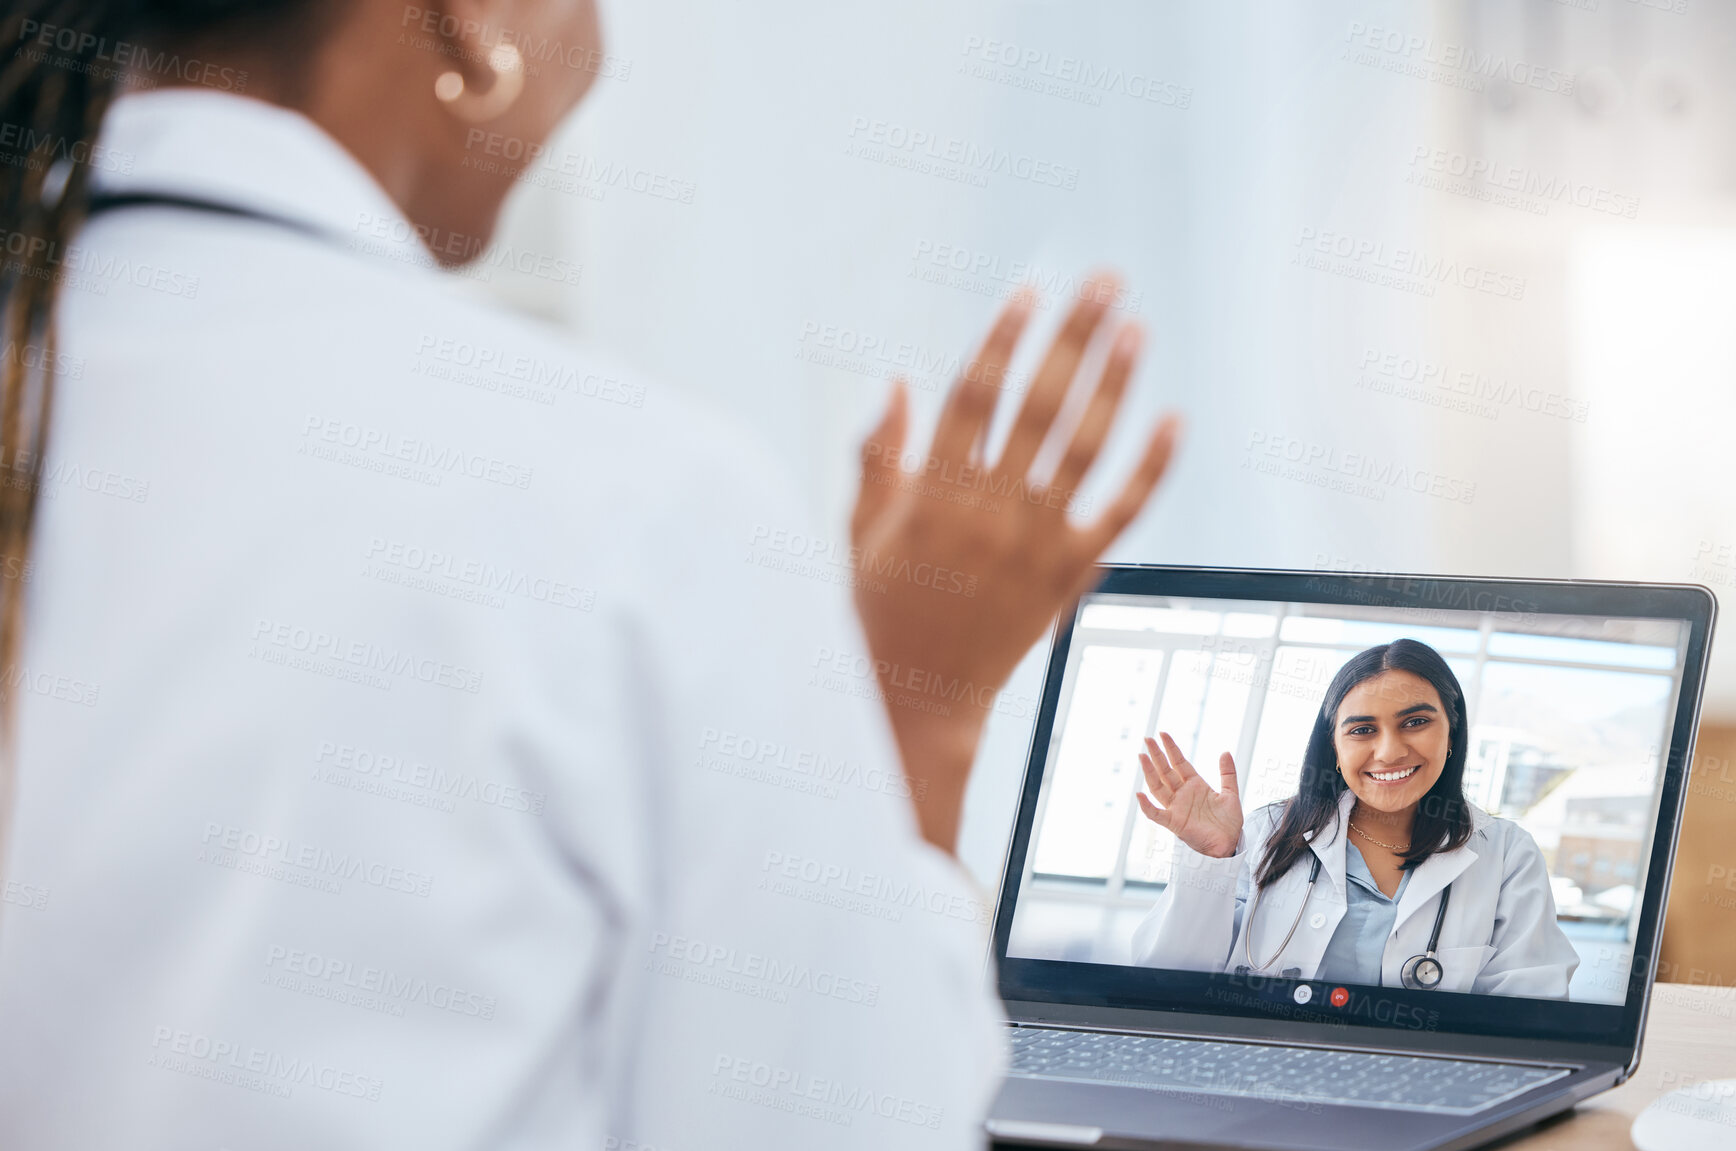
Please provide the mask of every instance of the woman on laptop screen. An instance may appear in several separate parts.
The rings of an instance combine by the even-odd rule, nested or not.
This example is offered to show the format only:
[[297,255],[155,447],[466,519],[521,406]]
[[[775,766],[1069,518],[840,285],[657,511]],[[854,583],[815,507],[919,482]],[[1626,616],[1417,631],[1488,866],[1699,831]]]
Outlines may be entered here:
[[1469,740],[1462,689],[1443,657],[1424,643],[1401,638],[1353,656],[1330,682],[1306,747],[1297,795],[1243,817],[1233,757],[1220,756],[1221,791],[1205,783],[1166,732],[1139,757],[1150,794],[1137,796],[1144,815],[1177,836],[1171,882],[1133,936],[1134,960],[1146,966],[1433,990],[1565,998],[1578,957],[1557,923],[1545,859],[1531,836],[1510,820],[1490,816],[1465,800],[1462,783]]

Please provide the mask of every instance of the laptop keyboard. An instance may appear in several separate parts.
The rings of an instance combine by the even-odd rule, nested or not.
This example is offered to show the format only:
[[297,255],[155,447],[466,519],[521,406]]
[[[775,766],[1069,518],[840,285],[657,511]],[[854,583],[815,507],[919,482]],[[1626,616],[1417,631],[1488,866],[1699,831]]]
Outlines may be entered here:
[[1465,1060],[1095,1032],[1013,1027],[1011,1076],[1257,1099],[1288,1104],[1335,1105],[1461,1114],[1477,1112],[1569,1074],[1568,1069]]

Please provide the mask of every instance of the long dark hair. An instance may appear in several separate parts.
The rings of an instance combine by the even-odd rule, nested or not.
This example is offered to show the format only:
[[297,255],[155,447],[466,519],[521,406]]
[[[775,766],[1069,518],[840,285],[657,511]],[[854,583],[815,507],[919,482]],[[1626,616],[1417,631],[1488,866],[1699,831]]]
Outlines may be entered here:
[[1307,744],[1297,794],[1286,802],[1277,827],[1270,837],[1256,877],[1262,889],[1280,877],[1311,850],[1307,836],[1316,835],[1337,819],[1340,801],[1348,785],[1339,773],[1333,735],[1338,708],[1352,688],[1386,671],[1408,671],[1431,683],[1439,697],[1449,722],[1449,753],[1442,773],[1419,804],[1402,868],[1411,870],[1437,851],[1458,849],[1468,841],[1472,831],[1471,813],[1463,792],[1463,776],[1469,741],[1463,690],[1448,664],[1432,647],[1414,640],[1401,639],[1362,651],[1346,662],[1329,684]]
[[0,368],[0,859],[4,852],[13,767],[12,746],[25,587],[58,359],[54,318],[58,283],[67,262],[67,249],[88,212],[91,173],[98,164],[97,139],[104,116],[119,90],[134,82],[140,87],[212,81],[175,46],[216,47],[224,39],[271,46],[271,59],[283,61],[289,74],[324,34],[341,5],[331,0],[15,0],[0,10],[0,315],[5,353]]

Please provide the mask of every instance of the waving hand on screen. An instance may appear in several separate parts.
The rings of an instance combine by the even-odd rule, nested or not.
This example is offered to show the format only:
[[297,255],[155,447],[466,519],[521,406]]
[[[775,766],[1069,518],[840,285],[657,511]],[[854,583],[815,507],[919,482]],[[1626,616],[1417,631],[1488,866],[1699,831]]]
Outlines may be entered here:
[[1144,816],[1171,831],[1182,841],[1201,854],[1222,859],[1237,853],[1244,823],[1235,764],[1229,752],[1222,753],[1219,762],[1221,786],[1215,791],[1184,757],[1170,734],[1161,732],[1162,745],[1148,736],[1139,761],[1150,795],[1142,791],[1135,794]]

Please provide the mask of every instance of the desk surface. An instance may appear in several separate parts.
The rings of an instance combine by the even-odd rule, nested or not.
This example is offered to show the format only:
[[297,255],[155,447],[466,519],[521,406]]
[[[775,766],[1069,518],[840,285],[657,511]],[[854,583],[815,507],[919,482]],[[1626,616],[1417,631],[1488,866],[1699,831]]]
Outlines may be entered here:
[[1566,1116],[1500,1145],[1502,1151],[1633,1151],[1629,1132],[1634,1118],[1659,1096],[1706,1079],[1736,1078],[1736,988],[1712,988],[1675,984],[1659,984],[1654,992],[1639,1069],[1626,1084],[1591,1099]]
[[1639,1066],[1633,1078],[1619,1087],[1591,1099],[1564,1118],[1502,1146],[1505,1151],[1631,1151],[1630,1128],[1635,1117],[1657,1097],[1705,1079],[1736,1078],[1736,989],[1699,987],[1680,984],[1659,984],[1654,992]]

